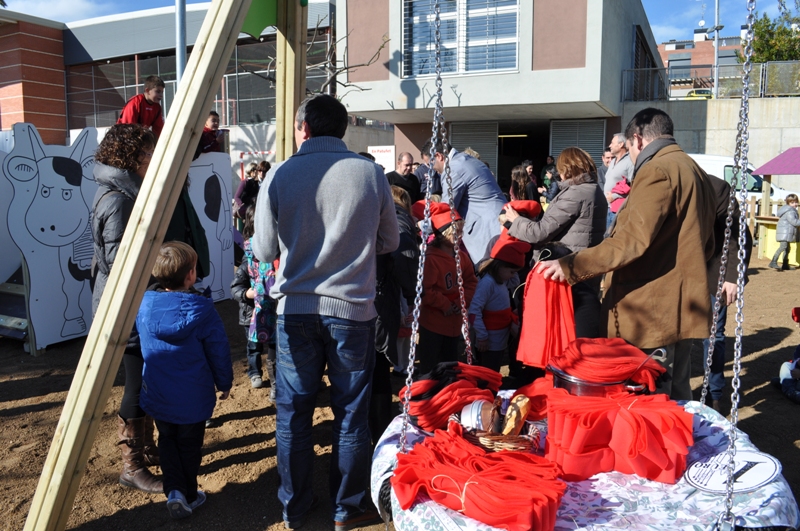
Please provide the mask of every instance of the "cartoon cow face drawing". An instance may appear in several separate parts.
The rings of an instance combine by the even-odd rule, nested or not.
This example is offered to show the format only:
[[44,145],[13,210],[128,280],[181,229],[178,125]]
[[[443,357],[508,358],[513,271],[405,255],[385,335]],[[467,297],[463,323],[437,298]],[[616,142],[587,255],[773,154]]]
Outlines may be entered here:
[[[39,182],[37,191],[25,217],[25,222],[32,236],[43,245],[58,247],[72,243],[80,237],[88,221],[90,212],[81,194],[81,185],[83,177],[81,164],[73,159],[64,157],[47,157],[37,162]],[[21,168],[25,168],[25,162],[20,161],[12,171],[19,175]],[[73,201],[76,206],[59,204]]]
[[[85,130],[78,138],[67,155],[65,147],[50,146],[47,154],[34,127],[29,124],[14,124],[15,146],[3,162],[3,172],[14,187],[14,196],[9,207],[8,224],[10,234],[22,254],[30,273],[30,307],[29,324],[48,331],[57,326],[61,329],[59,340],[84,335],[88,329],[87,320],[91,315],[89,279],[93,250],[90,219],[91,213],[87,199],[93,196],[96,187],[92,174],[94,163],[94,146],[89,147],[90,130]],[[54,277],[60,273],[60,294],[54,288]],[[57,318],[59,305],[64,308],[62,321]],[[88,313],[85,302],[88,294]]]

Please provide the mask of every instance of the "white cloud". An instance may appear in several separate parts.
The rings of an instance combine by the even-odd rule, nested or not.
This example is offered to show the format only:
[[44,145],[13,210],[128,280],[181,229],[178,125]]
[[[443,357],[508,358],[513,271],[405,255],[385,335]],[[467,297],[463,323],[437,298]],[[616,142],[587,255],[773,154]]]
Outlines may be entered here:
[[61,0],[6,0],[8,10],[61,22],[68,22],[101,16],[117,12],[118,8],[109,2],[101,0],[71,0],[67,1]]
[[686,27],[680,27],[673,25],[667,25],[655,24],[650,26],[657,44],[659,44],[673,39],[678,40],[684,40],[688,38],[686,35]]

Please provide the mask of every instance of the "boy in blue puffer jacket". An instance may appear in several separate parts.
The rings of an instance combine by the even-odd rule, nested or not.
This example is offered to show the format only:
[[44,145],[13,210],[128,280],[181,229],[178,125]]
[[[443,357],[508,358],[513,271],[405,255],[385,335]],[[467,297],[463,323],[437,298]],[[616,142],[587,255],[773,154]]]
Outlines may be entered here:
[[201,461],[206,419],[211,418],[216,402],[215,388],[222,392],[220,399],[227,399],[232,385],[233,375],[229,344],[222,322],[214,307],[213,301],[195,290],[197,254],[188,244],[174,241],[163,244],[154,266],[153,275],[158,282],[145,293],[136,321],[144,360],[140,405],[145,412],[154,418],[159,432],[158,444],[160,455],[164,490],[170,515],[175,519],[189,517],[207,498],[197,487],[197,476]]

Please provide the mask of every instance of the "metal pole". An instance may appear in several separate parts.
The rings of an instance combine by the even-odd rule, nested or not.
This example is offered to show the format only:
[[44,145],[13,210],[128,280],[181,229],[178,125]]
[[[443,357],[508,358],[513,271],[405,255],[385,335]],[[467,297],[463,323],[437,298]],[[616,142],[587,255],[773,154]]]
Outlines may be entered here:
[[179,86],[182,75],[185,69],[186,61],[186,0],[176,0],[175,4],[176,6],[176,79]]
[[714,49],[714,80],[713,95],[714,99],[718,99],[719,95],[718,87],[719,89],[719,28],[720,24],[719,17],[719,0],[715,0],[715,16]]

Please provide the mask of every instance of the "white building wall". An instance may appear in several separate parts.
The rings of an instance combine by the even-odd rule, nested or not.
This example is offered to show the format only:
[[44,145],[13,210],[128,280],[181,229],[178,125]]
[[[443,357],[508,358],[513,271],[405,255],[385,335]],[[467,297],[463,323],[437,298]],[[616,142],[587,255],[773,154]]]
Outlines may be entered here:
[[[623,129],[638,111],[648,107],[657,107],[668,113],[674,122],[676,139],[685,152],[731,156],[735,154],[741,99],[725,99],[727,100],[648,102],[626,102],[623,107],[622,120]],[[749,140],[748,161],[756,167],[764,164],[789,148],[800,146],[800,98],[754,98],[749,100]],[[773,176],[773,182],[779,186],[790,189],[800,189],[800,179],[796,176]]]
[[[514,71],[495,71],[443,75],[443,103],[448,121],[593,118],[619,115],[621,108],[621,70],[630,67],[634,38],[634,24],[641,25],[657,62],[658,52],[640,0],[587,0],[586,56],[585,67],[532,71],[532,55],[533,1],[521,0],[519,4],[519,28],[518,68]],[[348,95],[343,100],[350,113],[374,116],[397,123],[412,123],[430,120],[435,83],[433,75],[402,79],[403,0],[387,0],[389,4],[389,43],[388,48],[389,80],[357,83],[365,91]],[[347,0],[339,0],[337,7],[337,32],[339,36],[347,35]],[[337,50],[339,60],[344,62],[347,46],[341,45]]]

